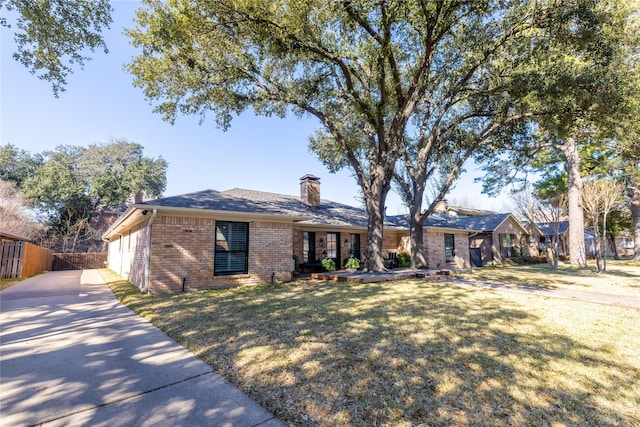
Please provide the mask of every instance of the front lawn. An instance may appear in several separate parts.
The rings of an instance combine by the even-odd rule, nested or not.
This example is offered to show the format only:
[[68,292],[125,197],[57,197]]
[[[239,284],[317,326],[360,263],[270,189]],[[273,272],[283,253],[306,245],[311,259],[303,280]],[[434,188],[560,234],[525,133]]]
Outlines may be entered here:
[[144,295],[112,273],[102,271],[113,290],[124,303],[153,322],[282,419],[293,425],[350,426],[390,425],[395,426],[623,426],[640,425],[640,311],[534,296],[455,287],[454,283],[411,280],[373,284],[360,284],[314,281],[158,296]]
[[620,260],[607,260],[607,272],[596,273],[595,260],[589,260],[586,267],[575,266],[565,262],[560,262],[558,270],[554,271],[549,268],[547,264],[524,265],[507,265],[487,266],[473,269],[471,273],[459,276],[464,278],[485,281],[494,281],[529,286],[536,286],[548,289],[565,289],[577,291],[585,291],[619,295],[640,297],[640,261]]

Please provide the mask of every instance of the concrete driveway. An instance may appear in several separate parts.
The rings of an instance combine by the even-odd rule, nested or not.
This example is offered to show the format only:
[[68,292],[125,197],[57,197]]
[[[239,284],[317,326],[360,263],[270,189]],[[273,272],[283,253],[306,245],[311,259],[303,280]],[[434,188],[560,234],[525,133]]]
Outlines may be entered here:
[[282,422],[216,373],[207,365],[151,324],[119,303],[96,270],[51,272],[25,280],[0,293],[0,426],[44,425],[137,426],[284,426]]

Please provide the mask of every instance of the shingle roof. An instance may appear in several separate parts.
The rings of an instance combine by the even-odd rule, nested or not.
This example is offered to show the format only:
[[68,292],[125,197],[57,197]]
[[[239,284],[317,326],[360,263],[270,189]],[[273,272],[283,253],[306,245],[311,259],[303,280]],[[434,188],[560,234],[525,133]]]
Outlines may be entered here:
[[[363,209],[323,199],[319,207],[311,207],[302,202],[299,197],[295,196],[237,188],[224,191],[207,190],[147,201],[137,204],[137,206],[154,206],[234,212],[251,213],[258,215],[277,215],[299,217],[307,217],[300,223],[308,225],[367,228],[367,212]],[[454,217],[442,215],[431,215],[425,222],[424,227],[435,227],[468,231],[491,231],[497,228],[510,214],[505,213],[482,216],[468,217]],[[385,221],[385,227],[409,228],[409,215],[388,216]]]
[[[545,236],[550,236],[554,234],[554,223],[548,222],[543,223],[536,223],[536,225]],[[567,231],[569,227],[569,221],[560,221],[558,224],[558,235],[564,235]]]
[[298,216],[307,213],[300,207],[301,203],[293,198],[277,198],[259,197],[260,192],[252,192],[254,197],[243,197],[239,194],[235,194],[233,190],[228,192],[221,192],[213,190],[202,191],[147,201],[136,204],[139,206],[153,206],[221,211],[281,215],[291,215]]
[[[332,226],[367,227],[367,216],[365,210],[351,206],[322,199],[320,207],[311,207],[302,202],[299,197],[274,193],[235,188],[230,190],[222,191],[208,190],[142,202],[137,206],[154,206],[222,211],[286,216],[309,217],[303,223],[309,225],[327,225]],[[391,221],[387,221],[384,226],[393,227],[397,225]]]
[[511,214],[507,213],[503,213],[499,214],[495,214],[483,216],[468,217],[454,218],[452,222],[455,222],[460,227],[469,231],[484,232],[492,231],[498,228]]

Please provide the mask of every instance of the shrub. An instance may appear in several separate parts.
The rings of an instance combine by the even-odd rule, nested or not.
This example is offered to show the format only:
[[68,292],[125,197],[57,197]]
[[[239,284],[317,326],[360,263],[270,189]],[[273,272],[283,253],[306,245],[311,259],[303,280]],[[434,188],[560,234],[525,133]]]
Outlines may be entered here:
[[345,268],[358,269],[360,268],[360,263],[359,259],[354,257],[349,257],[345,263]]
[[330,272],[336,270],[336,266],[334,260],[330,258],[323,258],[321,262],[322,265],[325,269],[326,270]]
[[409,254],[405,252],[402,252],[397,254],[397,259],[396,257],[399,266],[402,267],[409,267],[411,264],[411,258]]

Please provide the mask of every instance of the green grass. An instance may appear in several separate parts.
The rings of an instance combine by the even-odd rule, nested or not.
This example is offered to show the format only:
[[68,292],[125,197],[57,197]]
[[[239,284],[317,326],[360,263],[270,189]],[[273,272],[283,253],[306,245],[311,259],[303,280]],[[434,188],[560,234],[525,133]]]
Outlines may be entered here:
[[527,295],[461,288],[452,283],[412,280],[374,284],[359,284],[316,281],[168,295],[144,295],[117,276],[105,271],[104,275],[118,298],[161,328],[274,413],[292,425],[349,426],[387,425],[392,426],[625,426],[640,425],[640,311]]

